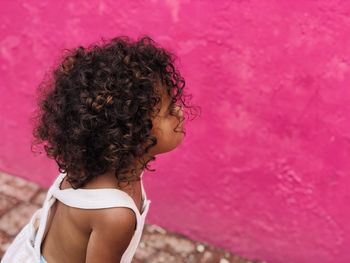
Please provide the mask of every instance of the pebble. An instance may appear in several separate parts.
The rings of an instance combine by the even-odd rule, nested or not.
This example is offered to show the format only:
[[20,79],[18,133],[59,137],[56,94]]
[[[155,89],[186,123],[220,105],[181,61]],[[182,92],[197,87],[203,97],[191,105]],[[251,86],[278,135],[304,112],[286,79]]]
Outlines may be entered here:
[[225,258],[221,258],[220,261],[220,263],[231,263]]
[[200,245],[197,245],[196,250],[201,253],[205,250],[205,248],[202,244],[198,244]]

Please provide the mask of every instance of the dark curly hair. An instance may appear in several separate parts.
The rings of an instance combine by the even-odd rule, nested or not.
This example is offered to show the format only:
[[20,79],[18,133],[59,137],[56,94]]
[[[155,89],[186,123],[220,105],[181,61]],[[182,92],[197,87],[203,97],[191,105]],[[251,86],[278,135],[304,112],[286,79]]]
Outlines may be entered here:
[[[31,146],[32,152],[36,145],[44,144],[44,149],[48,157],[54,159],[58,165],[59,172],[64,173],[68,171],[67,178],[74,189],[82,187],[93,178],[108,171],[114,170],[118,182],[128,182],[139,180],[133,167],[134,161],[148,153],[150,148],[157,144],[157,140],[151,132],[153,126],[152,119],[159,110],[157,106],[162,99],[156,83],[162,83],[161,88],[165,89],[171,98],[171,105],[179,105],[184,109],[198,108],[186,104],[185,97],[193,97],[184,93],[185,81],[174,65],[175,55],[160,47],[148,36],[143,36],[133,42],[128,36],[119,36],[108,41],[102,38],[102,44],[94,43],[85,48],[80,46],[71,50],[67,49],[57,66],[47,74],[38,87],[37,110],[34,117],[33,141]],[[142,168],[152,171],[147,164],[156,158],[152,157],[142,163]],[[180,124],[185,118],[178,118]],[[190,112],[184,111],[187,117]],[[190,110],[191,116],[195,114]]]

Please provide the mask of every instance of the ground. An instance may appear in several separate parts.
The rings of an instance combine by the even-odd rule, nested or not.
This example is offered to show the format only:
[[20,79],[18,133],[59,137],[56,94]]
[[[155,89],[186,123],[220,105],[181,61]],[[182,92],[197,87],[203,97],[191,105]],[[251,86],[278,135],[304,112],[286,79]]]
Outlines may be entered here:
[[[170,232],[156,225],[146,224],[143,233],[140,243],[134,258],[133,263],[156,263],[160,262],[175,263],[257,263],[264,263],[260,261],[247,260],[232,254],[222,249],[214,247],[204,243],[188,239],[184,236]],[[47,189],[44,189],[37,185],[21,178],[0,172],[0,260],[3,255],[7,247],[23,226],[27,223],[34,211],[40,208],[45,198]]]

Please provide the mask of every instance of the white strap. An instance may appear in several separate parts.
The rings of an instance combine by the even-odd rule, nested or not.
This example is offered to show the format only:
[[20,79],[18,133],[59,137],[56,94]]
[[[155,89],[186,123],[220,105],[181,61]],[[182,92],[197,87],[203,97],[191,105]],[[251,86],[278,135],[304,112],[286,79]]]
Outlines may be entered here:
[[140,214],[132,198],[126,193],[120,190],[104,188],[105,189],[73,189],[69,188],[71,189],[57,190],[53,192],[53,196],[63,203],[69,206],[84,209],[97,209],[115,207],[128,207],[135,211],[136,214]]
[[41,243],[45,229],[49,211],[51,207],[54,202],[54,199],[52,198],[52,194],[57,187],[58,187],[62,180],[64,176],[63,174],[60,174],[55,180],[54,182],[48,190],[47,193],[46,197],[44,201],[43,206],[40,213],[40,222],[36,235],[34,245],[34,251],[35,249],[37,255],[41,255]]
[[[88,189],[76,189],[70,188],[61,190],[60,186],[63,180],[66,175],[61,173],[54,183],[55,186],[52,192],[53,196],[68,206],[85,209],[94,209],[116,207],[128,207],[135,211],[135,212],[139,217],[141,215],[133,199],[125,192],[121,190],[112,188]],[[144,170],[141,175],[141,188],[143,203],[142,210],[146,203],[147,197],[143,185],[142,174],[143,176]]]

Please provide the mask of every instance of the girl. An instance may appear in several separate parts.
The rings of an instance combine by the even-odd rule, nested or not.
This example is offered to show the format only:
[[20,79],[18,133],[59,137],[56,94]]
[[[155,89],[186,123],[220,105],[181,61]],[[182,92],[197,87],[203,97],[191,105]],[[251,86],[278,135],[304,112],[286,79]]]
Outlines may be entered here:
[[145,36],[134,42],[127,37],[120,36],[85,48],[81,46],[68,52],[48,80],[41,83],[40,88],[33,145],[45,143],[44,148],[48,157],[54,159],[58,165],[60,173],[48,191],[43,206],[35,212],[30,221],[16,237],[5,253],[2,262],[50,262],[89,262],[131,262],[141,237],[145,219],[150,203],[143,188],[142,177],[144,170],[155,171],[149,169],[148,163],[155,159],[155,155],[171,151],[180,144],[185,134],[184,127],[184,110],[191,107],[185,103],[184,87],[185,81],[174,65],[174,55],[160,47],[149,37]]

